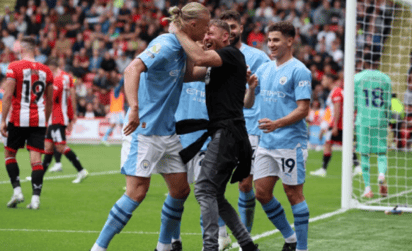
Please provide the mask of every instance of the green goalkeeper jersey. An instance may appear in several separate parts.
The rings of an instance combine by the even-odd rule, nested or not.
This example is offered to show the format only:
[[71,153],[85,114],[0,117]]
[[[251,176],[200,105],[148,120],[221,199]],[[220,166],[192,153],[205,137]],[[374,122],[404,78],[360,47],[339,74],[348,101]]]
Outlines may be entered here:
[[356,125],[361,126],[376,126],[380,127],[388,125],[390,116],[391,96],[391,80],[388,75],[377,70],[363,70],[355,75],[355,110],[357,110]]

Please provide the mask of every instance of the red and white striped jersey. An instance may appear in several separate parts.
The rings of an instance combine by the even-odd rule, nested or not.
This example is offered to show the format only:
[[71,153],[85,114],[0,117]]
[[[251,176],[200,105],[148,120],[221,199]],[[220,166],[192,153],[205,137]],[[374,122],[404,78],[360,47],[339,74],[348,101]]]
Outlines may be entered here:
[[51,124],[53,125],[58,124],[68,126],[69,121],[73,119],[73,108],[70,96],[70,82],[66,75],[61,74],[54,79],[53,88],[53,109],[51,117]]
[[46,98],[46,86],[53,83],[53,75],[50,69],[46,66],[38,62],[33,62],[25,60],[11,62],[7,70],[6,77],[9,79],[14,79],[16,82],[15,92],[12,98],[12,106],[10,118],[10,122],[14,124],[17,127],[46,127],[46,116],[45,112]]
[[68,73],[62,70],[59,70],[58,76],[55,77],[62,76],[63,76],[64,80],[69,83],[68,89],[69,88],[75,87],[74,86],[74,82],[72,76]]

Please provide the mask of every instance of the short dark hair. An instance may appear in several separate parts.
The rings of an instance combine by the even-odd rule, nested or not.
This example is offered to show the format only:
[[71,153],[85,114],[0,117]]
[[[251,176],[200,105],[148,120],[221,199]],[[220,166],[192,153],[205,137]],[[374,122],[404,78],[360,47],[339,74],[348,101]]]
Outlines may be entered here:
[[53,66],[58,67],[58,60],[54,58],[50,58],[52,59],[47,60],[46,64],[50,66]]
[[282,22],[278,22],[269,26],[268,31],[269,32],[279,31],[280,32],[285,36],[294,38],[296,36],[296,32],[295,28],[291,22],[281,21]]
[[34,50],[36,44],[36,40],[34,38],[29,36],[26,36],[22,38],[21,43],[24,44],[25,44],[25,48],[27,48],[29,50]]
[[225,21],[217,19],[212,19],[209,24],[209,26],[213,26],[212,25],[222,29],[226,31],[230,34],[230,28],[229,26]]
[[334,81],[338,80],[338,77],[334,74],[327,73],[326,75],[325,73],[325,76],[333,80]]
[[233,20],[240,24],[241,22],[241,18],[240,13],[234,10],[225,10],[227,11],[222,12],[219,18],[221,20],[225,20],[223,21],[229,20]]

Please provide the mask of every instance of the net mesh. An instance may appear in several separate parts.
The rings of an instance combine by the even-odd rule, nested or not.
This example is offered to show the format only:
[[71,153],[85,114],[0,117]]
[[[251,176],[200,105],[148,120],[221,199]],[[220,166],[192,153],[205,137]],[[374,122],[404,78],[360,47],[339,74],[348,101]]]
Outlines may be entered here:
[[[355,69],[357,73],[355,80],[355,106],[357,113],[355,135],[356,152],[360,158],[363,174],[354,172],[353,181],[353,193],[352,197],[364,205],[393,207],[397,205],[407,207],[412,207],[412,154],[411,149],[412,137],[412,25],[411,4],[407,2],[368,0],[364,1],[357,1],[356,44],[356,64]],[[361,71],[373,66],[390,77],[391,81],[390,89],[386,88],[384,78],[377,77],[377,74],[365,74],[361,77]],[[370,175],[370,186],[373,197],[369,194],[364,198],[365,188],[365,180],[368,184],[368,168]],[[385,166],[387,166],[384,183],[378,181],[379,173],[385,171]],[[386,197],[380,194],[384,189],[380,191],[382,185],[388,188]],[[386,101],[392,105],[385,105]],[[373,153],[367,154],[368,150]],[[366,162],[369,157],[369,164]]]

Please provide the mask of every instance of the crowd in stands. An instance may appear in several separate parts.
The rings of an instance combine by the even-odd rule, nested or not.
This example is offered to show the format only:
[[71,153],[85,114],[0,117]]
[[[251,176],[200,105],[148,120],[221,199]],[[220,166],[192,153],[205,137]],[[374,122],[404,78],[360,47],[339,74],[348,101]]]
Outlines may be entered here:
[[[74,76],[76,80],[76,88],[78,97],[77,112],[79,116],[97,117],[106,115],[110,91],[119,81],[126,66],[140,53],[145,49],[150,41],[160,34],[167,32],[168,22],[162,18],[168,16],[167,9],[175,5],[182,7],[187,1],[180,0],[17,0],[16,5],[5,8],[5,13],[0,19],[0,78],[4,78],[8,64],[19,57],[18,52],[21,38],[26,34],[37,38],[36,59],[43,63],[52,58],[58,59],[60,67]],[[345,0],[198,0],[209,8],[213,17],[218,17],[224,9],[235,9],[241,13],[244,29],[242,41],[268,53],[266,42],[266,28],[272,23],[283,20],[292,22],[297,30],[295,57],[302,61],[313,73],[313,104],[324,110],[329,91],[321,85],[322,77],[327,74],[333,74],[339,82],[343,84],[343,65],[345,10]],[[387,7],[394,4],[390,1],[376,0],[366,0],[357,6],[357,57],[361,63],[362,54],[369,52],[379,52],[384,39],[388,35],[393,9]]]

